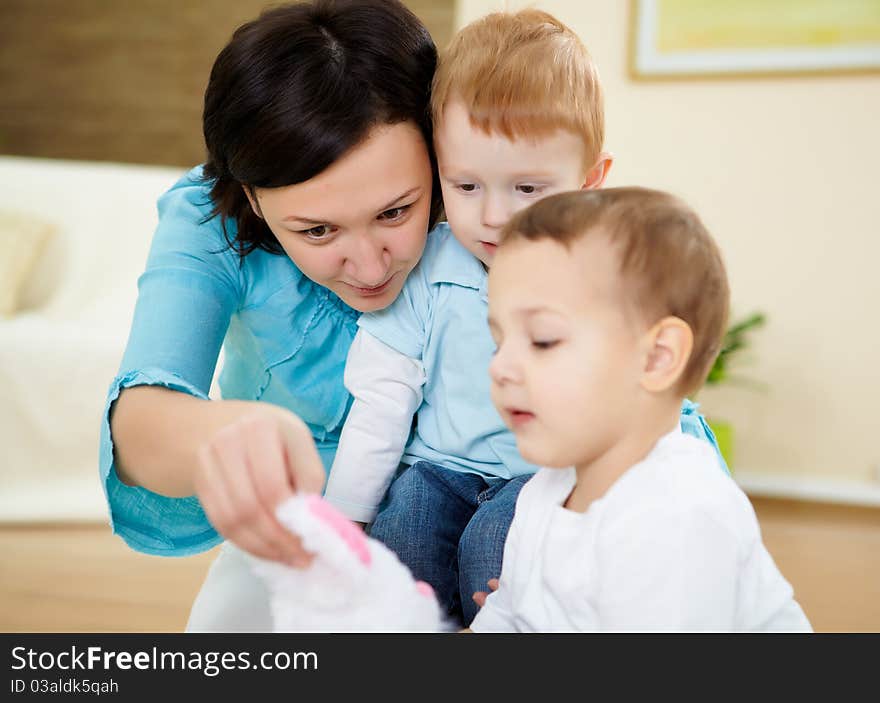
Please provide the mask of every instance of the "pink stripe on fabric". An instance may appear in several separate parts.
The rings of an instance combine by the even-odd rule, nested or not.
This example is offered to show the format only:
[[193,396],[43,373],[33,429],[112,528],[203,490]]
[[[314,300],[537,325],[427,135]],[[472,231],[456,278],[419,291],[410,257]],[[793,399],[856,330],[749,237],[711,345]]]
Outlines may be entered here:
[[371,561],[367,539],[362,530],[348,519],[340,512],[318,495],[312,495],[307,498],[309,510],[322,521],[329,525],[346,543],[363,564],[369,566]]

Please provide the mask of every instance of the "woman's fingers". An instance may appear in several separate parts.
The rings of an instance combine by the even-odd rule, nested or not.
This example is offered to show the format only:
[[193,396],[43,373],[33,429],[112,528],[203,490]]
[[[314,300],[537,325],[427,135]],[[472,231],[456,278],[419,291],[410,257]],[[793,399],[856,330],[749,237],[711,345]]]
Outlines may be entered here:
[[291,416],[291,421],[278,426],[282,437],[288,474],[295,491],[300,492],[321,493],[326,480],[326,473],[314,442],[313,438],[306,425],[298,418]]
[[[266,545],[275,558],[291,563],[304,557],[300,540],[285,529],[274,516],[274,504],[262,501],[258,493],[257,476],[281,475],[283,484],[284,467],[280,464],[252,466],[254,425],[246,422],[238,430],[235,435],[223,437],[215,451],[229,494],[234,497],[235,509],[235,518],[230,537],[249,544]],[[264,455],[271,458],[271,450],[267,450]],[[258,455],[257,460],[263,460]]]
[[211,523],[224,538],[228,539],[244,550],[263,558],[277,560],[282,558],[282,553],[260,536],[255,534],[240,520],[240,511],[232,497],[231,489],[224,475],[222,464],[213,447],[208,444],[199,451],[199,469],[196,474],[196,490],[203,507]]
[[281,433],[276,423],[270,421],[266,418],[255,418],[245,422],[242,428],[246,454],[246,462],[259,500],[273,514],[276,506],[293,495],[293,488],[288,477],[284,444]]
[[199,466],[195,475],[196,491],[209,519],[220,534],[256,556],[286,562],[294,566],[306,567],[313,557],[304,550],[300,539],[288,531],[276,518],[275,511],[278,505],[298,491],[320,493],[325,481],[325,471],[308,427],[293,414],[276,407],[266,406],[227,426],[217,433],[198,455]]
[[241,420],[221,430],[199,454],[200,469],[197,473],[197,492],[211,522],[222,535],[248,552],[263,558],[282,561],[297,567],[307,566],[312,557],[302,549],[301,540],[283,527],[273,514],[277,504],[293,493],[286,464],[286,448],[277,429],[277,418],[273,413]]
[[277,424],[262,420],[256,420],[245,425],[246,463],[250,484],[261,507],[260,526],[272,540],[277,542],[283,551],[287,561],[298,566],[305,566],[310,562],[310,556],[302,547],[301,540],[283,527],[274,515],[277,505],[293,495],[286,463],[286,453],[281,434]]

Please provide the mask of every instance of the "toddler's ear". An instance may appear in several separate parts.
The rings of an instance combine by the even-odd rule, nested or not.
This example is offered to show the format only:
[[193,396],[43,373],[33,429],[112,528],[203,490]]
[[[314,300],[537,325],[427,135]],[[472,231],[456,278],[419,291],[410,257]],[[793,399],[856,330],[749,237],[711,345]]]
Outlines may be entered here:
[[668,316],[656,323],[643,337],[644,359],[641,381],[641,385],[646,391],[658,393],[673,388],[683,373],[689,360],[693,346],[693,334],[689,325],[678,317]]
[[612,165],[614,157],[610,152],[601,152],[594,165],[587,174],[582,189],[597,189],[603,186]]

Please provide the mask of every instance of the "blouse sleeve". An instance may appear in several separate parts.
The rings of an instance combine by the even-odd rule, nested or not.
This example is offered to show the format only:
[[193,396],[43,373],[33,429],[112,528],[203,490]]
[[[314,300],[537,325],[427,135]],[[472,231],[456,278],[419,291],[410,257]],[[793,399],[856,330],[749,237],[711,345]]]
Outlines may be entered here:
[[124,388],[141,385],[163,386],[201,398],[207,398],[221,346],[232,314],[239,305],[241,286],[237,255],[227,247],[218,218],[205,220],[210,209],[207,189],[195,169],[159,199],[159,221],[145,270],[138,282],[138,297],[126,350],[118,373],[111,383],[101,425],[99,456],[100,476],[109,508],[112,530],[134,549],[149,554],[183,556],[207,550],[221,541],[195,496],[176,498],[162,496],[142,487],[127,486],[118,479],[114,462],[114,448],[109,422],[115,400]]

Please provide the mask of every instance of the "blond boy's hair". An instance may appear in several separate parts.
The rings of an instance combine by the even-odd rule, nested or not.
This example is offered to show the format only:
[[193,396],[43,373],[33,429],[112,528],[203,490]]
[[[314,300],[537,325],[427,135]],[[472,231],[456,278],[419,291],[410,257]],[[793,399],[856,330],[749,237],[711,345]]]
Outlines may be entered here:
[[452,101],[461,101],[467,110],[472,124],[488,134],[499,133],[510,139],[546,137],[560,129],[566,129],[582,137],[585,145],[585,162],[588,169],[594,165],[602,148],[604,137],[604,119],[603,96],[597,70],[586,48],[574,32],[547,12],[527,8],[515,13],[495,12],[468,25],[458,32],[440,58],[432,86],[432,112],[435,126],[441,124],[444,108]]
[[636,311],[642,324],[650,326],[666,316],[676,316],[690,326],[694,339],[691,355],[676,388],[683,396],[692,393],[702,385],[720,349],[728,318],[730,293],[725,267],[718,247],[695,212],[680,200],[664,192],[633,187],[575,191],[552,195],[515,214],[502,230],[501,239],[502,249],[510,241],[551,239],[569,248],[577,241],[590,237],[606,237],[617,254],[623,303]]

